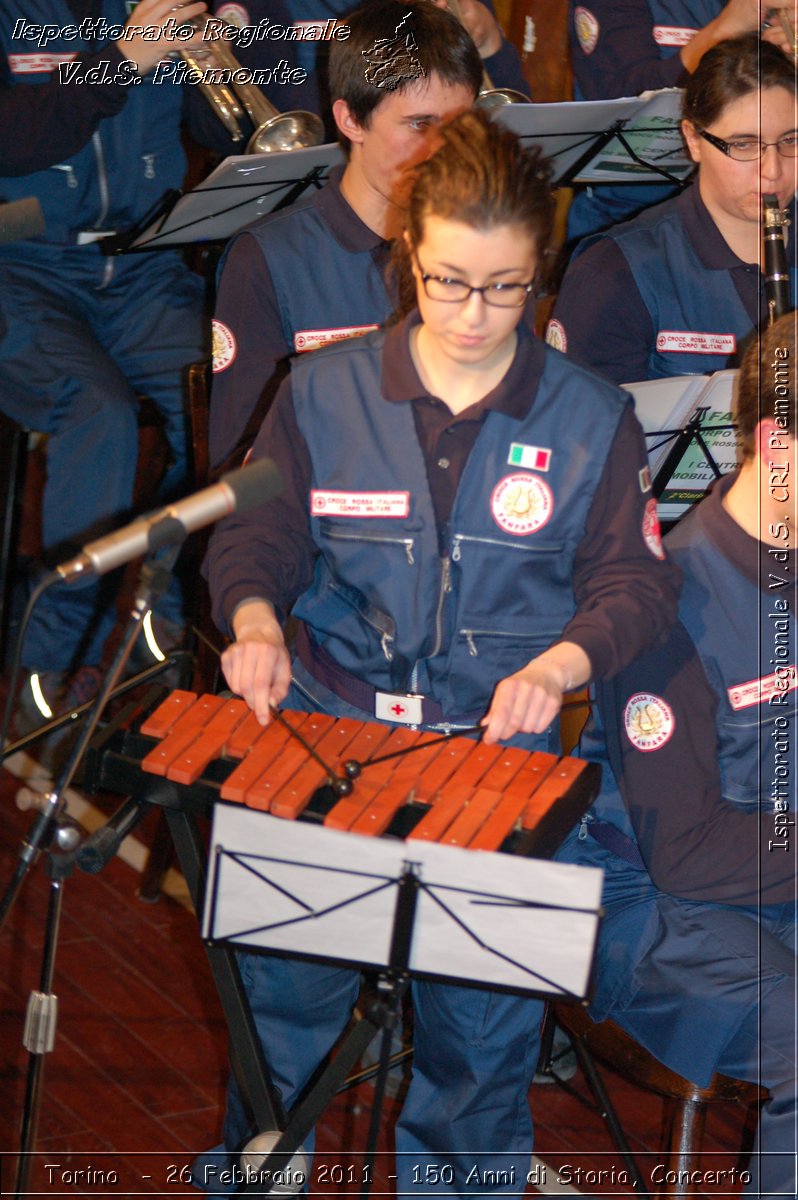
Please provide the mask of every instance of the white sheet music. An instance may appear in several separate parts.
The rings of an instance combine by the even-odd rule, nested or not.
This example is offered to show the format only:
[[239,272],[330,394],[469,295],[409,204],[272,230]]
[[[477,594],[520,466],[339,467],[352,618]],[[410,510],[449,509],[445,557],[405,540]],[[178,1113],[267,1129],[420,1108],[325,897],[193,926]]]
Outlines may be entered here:
[[215,808],[203,937],[240,945],[376,967],[388,964],[399,878],[409,862],[420,881],[409,968],[418,973],[547,994],[586,995],[598,926],[602,871],[504,854],[471,851],[419,841],[373,838],[277,818],[240,806],[218,803]]
[[[701,421],[701,432],[714,461],[723,475],[733,471],[739,460],[739,442],[736,431],[729,427],[734,421],[734,387],[738,372],[729,368],[707,376],[685,375],[621,385],[634,396],[636,412],[645,432],[651,473],[654,478],[664,462],[673,444],[673,438],[659,432],[678,430],[685,426],[698,409],[706,410]],[[703,495],[715,476],[700,446],[694,442],[687,449],[659,502],[658,509],[661,520],[677,520]]]

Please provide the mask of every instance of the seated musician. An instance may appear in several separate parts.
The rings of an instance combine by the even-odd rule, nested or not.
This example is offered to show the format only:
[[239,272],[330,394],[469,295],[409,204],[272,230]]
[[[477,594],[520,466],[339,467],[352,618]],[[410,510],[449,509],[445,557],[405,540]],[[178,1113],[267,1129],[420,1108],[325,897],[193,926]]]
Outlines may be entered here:
[[[433,151],[439,125],[472,105],[482,82],[482,63],[470,36],[452,15],[424,1],[408,7],[397,0],[370,0],[347,19],[350,36],[331,45],[329,73],[333,113],[347,157],[346,168],[336,168],[324,188],[312,191],[291,208],[265,217],[234,239],[223,262],[214,321],[214,368],[209,431],[211,467],[238,462],[249,448],[293,354],[377,327],[391,315],[395,302],[385,281],[390,239],[400,231],[413,167]],[[415,68],[391,90],[367,83],[363,53],[378,41],[395,39],[398,24],[408,27],[408,12],[412,12]]]
[[[244,30],[231,45],[236,58],[244,68],[255,70],[272,69],[272,75],[260,86],[267,97],[280,112],[293,109],[309,110],[328,120],[326,67],[329,50],[337,41],[336,26],[347,25],[354,6],[351,0],[246,0],[245,4],[228,0],[217,0],[212,12],[219,18]],[[491,0],[461,0],[459,7],[463,25],[477,47],[485,69],[496,87],[506,87],[528,94],[518,51],[506,38],[496,18]],[[276,26],[300,28],[305,36],[296,40],[277,40],[257,37],[262,23],[268,30]],[[446,0],[434,0],[439,8],[448,8]],[[274,70],[282,60],[286,64],[282,69]],[[333,126],[331,139],[337,134]]]
[[[646,91],[685,86],[705,53],[719,42],[761,30],[762,37],[778,44],[787,55],[793,56],[792,38],[788,42],[784,32],[795,13],[795,0],[771,0],[761,7],[758,0],[626,0],[620,4],[615,0],[570,0],[571,57],[575,99],[594,101],[642,95]],[[574,240],[605,229],[666,198],[677,190],[673,184],[663,183],[601,184],[578,189],[568,213],[568,237]],[[763,22],[763,9],[767,10],[767,19]]]
[[705,374],[737,364],[740,345],[767,317],[760,265],[762,250],[762,196],[771,193],[790,214],[789,258],[792,265],[792,303],[796,303],[794,195],[797,187],[796,77],[793,65],[780,50],[753,35],[721,43],[705,54],[684,91],[682,130],[691,155],[698,166],[695,182],[680,195],[599,236],[581,243],[566,273],[546,338],[580,364],[591,367],[618,383],[685,374]]
[[[666,539],[668,551],[685,573],[679,618],[666,644],[645,654],[597,689],[612,772],[605,768],[603,792],[581,828],[557,855],[564,860],[604,868],[604,917],[600,933],[592,1014],[597,1021],[610,1016],[666,1065],[703,1087],[715,1071],[763,1085],[771,1093],[762,1110],[746,1195],[771,1197],[796,1195],[796,853],[795,816],[796,606],[798,602],[796,535],[796,397],[798,345],[794,312],[778,320],[746,354],[739,381],[737,416],[744,456],[737,474],[725,477]],[[581,748],[590,758],[598,756],[595,740]]]
[[[521,321],[553,220],[547,168],[514,135],[472,110],[442,129],[440,149],[418,169],[400,250],[405,317],[388,329],[296,359],[255,443],[253,458],[272,455],[284,476],[284,495],[216,528],[208,556],[216,623],[235,639],[221,659],[228,683],[267,724],[273,704],[370,721],[388,714],[399,698],[412,724],[452,733],[483,723],[485,740],[550,751],[558,746],[557,719],[565,692],[616,671],[645,647],[662,639],[675,611],[677,579],[662,551],[646,474],[641,432],[626,395],[547,348]],[[396,1131],[398,1191],[419,1191],[411,1167],[445,1150],[457,1176],[448,1193],[480,1191],[469,1171],[515,1169],[516,1183],[497,1186],[497,1192],[522,1195],[533,1137],[526,1097],[537,1059],[540,1001],[415,981],[414,1073]],[[265,1052],[288,1107],[342,1029],[358,991],[357,973],[248,955],[241,968]],[[228,1109],[226,1145],[233,1150],[248,1133],[234,1097]],[[284,642],[282,619],[290,609],[300,629],[293,657]]]

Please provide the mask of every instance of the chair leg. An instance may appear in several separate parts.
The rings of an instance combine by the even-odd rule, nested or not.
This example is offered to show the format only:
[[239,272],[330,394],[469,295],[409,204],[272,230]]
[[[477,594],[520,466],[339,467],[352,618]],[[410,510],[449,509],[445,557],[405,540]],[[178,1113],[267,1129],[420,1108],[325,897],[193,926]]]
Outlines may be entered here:
[[600,1114],[629,1172],[630,1177],[637,1193],[651,1200],[650,1194],[631,1150],[620,1122],[589,1049],[581,1037],[575,1036],[572,1040],[580,1066],[597,1105]]
[[665,1132],[668,1149],[667,1175],[677,1182],[664,1184],[657,1196],[687,1197],[695,1195],[695,1188],[687,1182],[678,1182],[681,1178],[687,1180],[696,1156],[702,1148],[706,1122],[706,1104],[700,1101],[685,1100],[669,1103],[666,1112],[667,1127]]

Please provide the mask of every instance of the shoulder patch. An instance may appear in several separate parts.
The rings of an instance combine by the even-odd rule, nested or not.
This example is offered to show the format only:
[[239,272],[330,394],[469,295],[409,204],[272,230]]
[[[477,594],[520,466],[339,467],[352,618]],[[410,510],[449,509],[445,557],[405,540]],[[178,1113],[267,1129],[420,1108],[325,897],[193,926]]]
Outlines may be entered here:
[[649,550],[657,559],[665,559],[665,552],[662,544],[660,526],[656,501],[652,498],[647,501],[644,512],[642,531],[644,539]]
[[556,319],[551,319],[546,326],[545,337],[546,343],[564,354],[567,349],[567,337],[565,329],[561,322]]
[[586,55],[591,54],[597,45],[600,29],[598,20],[590,10],[582,6],[577,6],[574,11],[574,25],[579,46]]
[[247,10],[243,5],[236,3],[223,3],[216,11],[214,15],[219,18],[238,28],[243,28],[247,27],[251,24],[249,14]]
[[636,693],[629,698],[624,709],[624,726],[627,737],[634,747],[644,753],[655,751],[665,745],[672,737],[675,727],[675,719],[672,709],[662,698],[650,693]]
[[212,370],[214,374],[224,371],[235,360],[237,349],[237,343],[231,330],[223,323],[215,319],[212,323]]

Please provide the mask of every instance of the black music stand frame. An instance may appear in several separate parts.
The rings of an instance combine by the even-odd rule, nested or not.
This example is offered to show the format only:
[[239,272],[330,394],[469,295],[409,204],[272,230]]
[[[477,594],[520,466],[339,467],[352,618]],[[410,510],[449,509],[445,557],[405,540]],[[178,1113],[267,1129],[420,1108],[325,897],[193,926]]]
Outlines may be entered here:
[[[56,1029],[57,1001],[52,991],[65,881],[72,874],[79,851],[80,836],[75,825],[70,826],[64,795],[72,781],[104,711],[122,674],[140,630],[143,617],[165,591],[171,576],[171,571],[185,537],[185,531],[177,525],[165,547],[144,558],[127,628],[98,695],[89,707],[79,735],[57,782],[47,796],[19,850],[17,867],[0,901],[0,930],[4,925],[29,871],[43,850],[48,853],[48,873],[51,880],[38,992],[30,993],[23,1043],[29,1055],[21,1124],[19,1156],[14,1196],[17,1200],[24,1198],[38,1123],[45,1057],[53,1047]],[[64,853],[57,855],[52,851],[60,836]]]
[[111,253],[153,251],[166,247],[202,242],[223,241],[262,217],[292,205],[308,191],[322,188],[332,167],[342,161],[342,152],[335,143],[295,151],[227,158],[204,180],[188,193],[177,194],[169,209],[130,231],[123,244],[110,247]]

